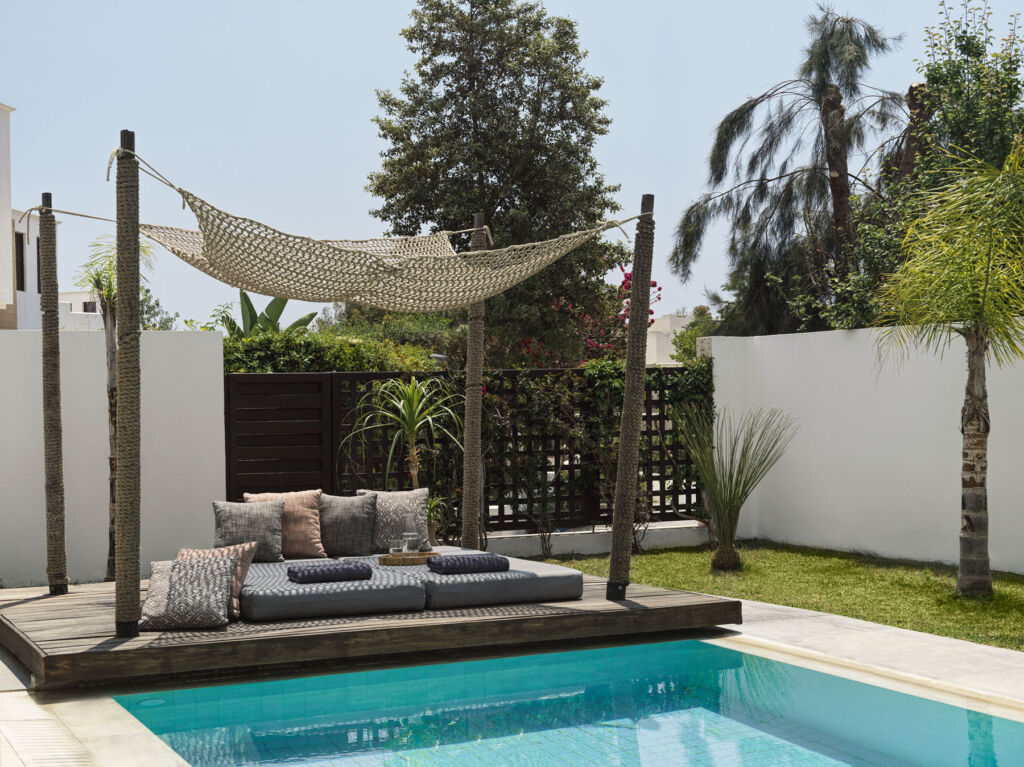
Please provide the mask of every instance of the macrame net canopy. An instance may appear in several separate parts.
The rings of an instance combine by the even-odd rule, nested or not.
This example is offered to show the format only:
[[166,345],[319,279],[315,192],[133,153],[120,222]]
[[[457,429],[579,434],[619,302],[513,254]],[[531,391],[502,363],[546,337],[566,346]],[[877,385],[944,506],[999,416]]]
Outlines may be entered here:
[[478,302],[498,294],[532,276],[576,248],[622,222],[603,222],[595,227],[545,241],[492,250],[457,253],[450,244],[451,231],[422,236],[360,240],[319,240],[283,233],[261,223],[226,213],[180,187],[178,191],[197,218],[200,231],[141,224],[140,232],[192,265],[223,283],[264,295],[316,302],[353,302],[391,311],[422,312],[449,310]]

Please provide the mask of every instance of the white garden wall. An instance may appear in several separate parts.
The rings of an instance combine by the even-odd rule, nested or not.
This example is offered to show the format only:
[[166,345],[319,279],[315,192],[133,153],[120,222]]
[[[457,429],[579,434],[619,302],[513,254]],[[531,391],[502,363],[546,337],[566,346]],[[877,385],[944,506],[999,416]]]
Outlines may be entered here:
[[[213,543],[211,500],[223,498],[225,483],[222,341],[220,333],[179,332],[143,332],[142,337],[142,557],[144,578],[150,561],[173,558],[180,546],[208,547]],[[0,331],[0,555],[0,584],[5,587],[45,583],[44,500],[39,331]],[[104,340],[102,331],[61,332],[65,483],[69,572],[74,582],[103,579],[107,549],[107,467],[108,445],[105,384]]]
[[[958,554],[961,437],[958,428],[966,374],[962,342],[949,348],[943,358],[917,353],[898,366],[877,364],[874,329],[744,338],[717,337],[712,340],[716,404],[741,407],[778,406],[799,418],[800,430],[789,451],[759,487],[743,511],[739,536],[921,560],[955,562]],[[989,447],[990,554],[994,569],[1024,572],[1024,366],[990,370],[989,385],[992,426]]]

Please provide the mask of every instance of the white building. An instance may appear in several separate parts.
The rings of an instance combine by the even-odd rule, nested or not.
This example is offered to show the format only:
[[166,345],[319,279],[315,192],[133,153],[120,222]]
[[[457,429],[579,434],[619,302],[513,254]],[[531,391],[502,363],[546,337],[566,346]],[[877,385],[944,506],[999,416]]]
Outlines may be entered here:
[[673,365],[678,364],[671,356],[675,351],[672,342],[673,335],[685,328],[694,319],[693,315],[667,314],[656,318],[648,329],[646,359],[646,365]]
[[[38,237],[39,219],[37,214],[24,215],[23,211],[13,209],[11,201],[11,163],[10,118],[13,108],[0,103],[0,211],[9,211],[11,224],[10,237],[0,236],[0,329],[18,329],[39,330],[41,326]],[[102,329],[102,322],[95,302],[86,290],[60,294],[59,317],[60,327],[67,330]]]

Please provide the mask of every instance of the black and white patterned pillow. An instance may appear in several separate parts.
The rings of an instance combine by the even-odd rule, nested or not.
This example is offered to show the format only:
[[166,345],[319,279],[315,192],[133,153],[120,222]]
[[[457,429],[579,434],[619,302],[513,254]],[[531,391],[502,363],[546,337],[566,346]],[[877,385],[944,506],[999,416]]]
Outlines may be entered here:
[[364,556],[373,552],[373,536],[376,513],[376,495],[338,496],[322,494],[319,501],[321,540],[328,557],[351,556]]
[[236,503],[220,501],[213,502],[215,518],[215,541],[214,546],[218,548],[251,542],[257,542],[257,548],[253,562],[277,562],[285,560],[282,554],[282,522],[284,510],[284,500],[274,500],[245,503]]
[[[414,532],[418,533],[417,550],[422,551],[430,551],[431,547],[429,539],[427,509],[428,489],[422,488],[417,490],[405,491],[385,491],[357,490],[358,495],[376,495],[376,516],[373,535],[373,553],[387,553],[391,541],[401,539],[404,532]],[[410,516],[412,521],[406,521]]]
[[232,581],[238,560],[236,556],[226,557],[196,558],[151,563],[151,573],[146,600],[143,604],[139,629],[149,631],[215,628],[228,624]]

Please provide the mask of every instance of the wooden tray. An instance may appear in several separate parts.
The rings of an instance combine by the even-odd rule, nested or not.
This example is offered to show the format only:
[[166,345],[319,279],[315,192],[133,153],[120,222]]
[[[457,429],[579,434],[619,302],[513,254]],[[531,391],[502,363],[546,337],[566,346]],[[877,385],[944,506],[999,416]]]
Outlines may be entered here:
[[408,566],[425,564],[429,558],[433,557],[440,556],[437,552],[404,552],[397,554],[385,554],[379,555],[379,565],[384,566]]

